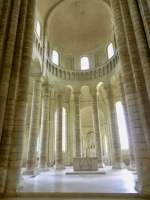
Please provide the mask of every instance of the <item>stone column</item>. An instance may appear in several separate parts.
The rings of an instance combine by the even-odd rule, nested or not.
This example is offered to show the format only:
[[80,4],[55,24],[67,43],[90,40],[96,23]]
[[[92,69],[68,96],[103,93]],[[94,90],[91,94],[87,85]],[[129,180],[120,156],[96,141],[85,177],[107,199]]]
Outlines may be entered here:
[[48,159],[48,141],[49,125],[49,104],[50,92],[52,88],[47,84],[45,84],[44,86],[43,84],[44,92],[43,90],[43,95],[42,112],[41,128],[40,143],[39,156],[38,171],[49,171],[49,169],[47,165]]
[[81,121],[80,112],[80,105],[79,100],[80,92],[74,92],[74,96],[75,108],[75,113],[74,111],[75,115],[75,157],[81,157],[82,153],[81,152],[82,147],[81,149],[81,123],[80,119]]
[[[122,2],[123,1],[115,0],[111,0],[111,5],[114,21],[114,27],[115,31],[119,57],[120,60],[122,77],[126,100],[130,125],[134,152],[135,159],[136,163],[138,178],[138,182],[135,188],[139,193],[140,191],[141,196],[146,196],[150,195],[150,187],[149,176],[147,176],[150,172],[150,164],[149,153],[146,142],[144,130],[144,125],[142,121],[142,114],[139,108],[139,103],[137,100],[137,95],[135,91],[134,78],[133,76],[132,65],[130,62],[128,49],[127,47],[127,43],[122,18],[120,7],[120,2]],[[129,23],[128,26],[130,25]]]
[[70,110],[69,108],[70,114],[70,121],[69,119],[70,123],[70,127],[69,131],[70,137],[70,153],[71,161],[70,161],[72,166],[73,162],[73,160],[75,147],[74,142],[74,102],[70,102],[69,105],[70,103]]
[[135,171],[136,169],[134,154],[132,140],[131,136],[131,132],[130,127],[128,114],[126,102],[125,98],[123,85],[122,78],[119,79],[119,84],[121,95],[121,99],[123,107],[125,120],[126,127],[128,139],[129,150],[128,148],[129,155],[129,159],[130,163],[128,167],[127,165],[127,169],[131,171]]
[[[137,53],[137,46],[136,41],[134,36],[134,32],[131,19],[127,0],[123,0],[125,1],[121,1],[120,4],[121,9],[123,18],[125,31],[126,33],[126,38],[128,46],[129,56],[130,54],[130,60],[132,64],[132,68],[134,75],[134,81],[136,89],[139,105],[140,110],[142,114],[142,121],[144,126],[143,126],[145,134],[146,142],[150,152],[150,136],[149,132],[150,128],[150,117],[149,119],[150,113],[150,105],[148,96],[146,88],[146,84],[144,80],[141,64],[139,61],[139,56]],[[130,23],[130,27],[129,25]]]
[[[2,49],[0,52],[0,54],[3,53],[4,53],[4,55],[0,55],[0,59],[3,61],[0,60],[0,71],[1,69],[0,78],[0,123],[0,141],[1,139],[2,131],[4,120],[5,112],[7,101],[8,92],[9,88],[9,84],[13,62],[14,55],[13,53],[15,49],[15,45],[17,42],[16,37],[18,24],[19,16],[21,1],[14,1],[12,6],[10,3],[6,2],[6,6],[7,4],[6,9],[8,5],[10,6],[12,10],[10,16],[9,15],[6,10],[7,20],[9,19],[9,27],[6,32],[2,29],[3,32],[0,33],[0,44],[3,45]],[[24,24],[21,18],[22,29],[22,33],[19,29],[19,34],[22,35],[24,34],[23,29],[24,31]],[[26,14],[22,8],[21,12],[26,16]],[[5,23],[4,26],[6,25],[7,26],[8,21],[3,22]],[[21,54],[17,52],[18,54],[19,59],[21,55]],[[7,35],[7,43],[5,40],[6,36]],[[3,50],[4,46],[5,43],[5,51]],[[16,63],[18,67],[18,63],[16,59]],[[6,35],[2,35],[5,34],[7,34]],[[19,47],[22,48],[22,46]],[[25,4],[24,7],[25,9]]]
[[69,109],[67,106],[66,113],[66,151],[67,155],[71,156],[70,155],[70,137],[69,133],[71,132],[69,132],[70,126],[70,114]]
[[52,167],[54,164],[54,160],[55,148],[54,150],[55,146],[55,133],[54,135],[55,131],[55,119],[54,121],[55,115],[55,103],[53,99],[50,99],[50,120],[49,129],[50,130],[49,133],[48,143],[49,141],[48,147],[49,145],[48,152],[49,156],[48,157],[48,162],[50,167]]
[[[26,16],[25,20],[26,26],[24,33],[24,40],[22,40],[23,44],[23,49],[19,48],[18,47],[18,51],[15,51],[16,55],[16,59],[20,57],[19,55],[21,54],[21,60],[19,61],[20,65],[20,70],[17,71],[17,75],[19,72],[19,80],[16,85],[16,90],[17,94],[15,112],[13,127],[10,145],[9,155],[7,161],[8,159],[7,171],[5,185],[4,189],[3,196],[16,196],[16,191],[20,184],[21,176],[22,159],[23,151],[23,145],[26,120],[27,107],[28,101],[29,85],[31,69],[31,62],[33,43],[34,26],[35,8],[35,0],[30,0],[29,2],[21,0],[21,4],[25,4],[29,6],[25,7],[24,6],[26,5],[22,5],[25,9],[27,12],[26,14],[20,13],[23,18],[25,14]],[[18,34],[22,32],[23,31],[23,27],[19,26],[19,30],[17,32]],[[12,58],[15,58],[15,54],[14,57]],[[16,78],[13,79],[16,80]],[[19,46],[19,41],[18,44]],[[16,67],[16,62],[15,65]]]
[[113,168],[116,169],[122,169],[126,167],[126,166],[123,162],[122,154],[121,150],[121,146],[119,133],[118,126],[117,116],[115,102],[115,87],[111,86],[105,91],[107,91],[107,95],[109,103],[110,117],[111,123],[112,135],[114,151],[114,161]]
[[55,160],[55,165],[53,166],[55,170],[59,169],[63,169],[65,168],[62,162],[62,115],[63,99],[63,92],[59,90],[56,93],[56,102],[57,110],[56,108],[57,113],[57,117],[56,132],[56,143]]
[[105,165],[103,164],[102,153],[102,146],[101,148],[102,141],[100,139],[100,128],[99,121],[98,112],[97,97],[96,91],[90,91],[90,93],[92,97],[92,105],[93,123],[94,137],[95,141],[96,155],[98,159],[98,167],[100,168],[104,168]]
[[33,88],[33,95],[32,102],[31,117],[30,122],[29,139],[27,156],[26,170],[23,173],[23,175],[34,175],[38,174],[38,170],[36,169],[37,161],[37,141],[39,129],[40,111],[40,105],[41,97],[42,85],[43,77],[39,76],[38,77],[34,77]]
[[107,138],[108,136],[107,140],[108,138],[108,152],[110,163],[110,165],[113,165],[114,161],[114,156],[113,145],[113,141],[111,131],[111,122],[110,117],[109,104],[108,99],[103,100],[105,101],[106,113],[107,118],[106,125]]
[[139,10],[137,1],[135,0],[127,0],[130,12],[132,22],[135,35],[137,46],[140,58],[142,69],[146,85],[147,90],[149,97],[149,101],[150,99],[150,59],[148,46],[147,41],[145,34],[145,31],[144,31],[142,22]]

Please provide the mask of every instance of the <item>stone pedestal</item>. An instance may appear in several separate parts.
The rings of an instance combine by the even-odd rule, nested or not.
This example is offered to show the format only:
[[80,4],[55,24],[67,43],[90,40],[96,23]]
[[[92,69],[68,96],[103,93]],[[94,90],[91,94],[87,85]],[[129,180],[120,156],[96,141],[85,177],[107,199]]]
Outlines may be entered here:
[[74,158],[73,159],[73,167],[74,171],[98,171],[98,161],[97,157],[76,157]]

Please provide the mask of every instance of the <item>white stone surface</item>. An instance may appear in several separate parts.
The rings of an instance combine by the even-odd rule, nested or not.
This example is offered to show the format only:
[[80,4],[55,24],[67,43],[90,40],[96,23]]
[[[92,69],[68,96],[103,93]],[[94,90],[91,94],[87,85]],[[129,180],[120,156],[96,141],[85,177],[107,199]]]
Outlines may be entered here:
[[74,158],[73,159],[73,167],[74,171],[98,171],[98,161],[97,157],[76,157]]

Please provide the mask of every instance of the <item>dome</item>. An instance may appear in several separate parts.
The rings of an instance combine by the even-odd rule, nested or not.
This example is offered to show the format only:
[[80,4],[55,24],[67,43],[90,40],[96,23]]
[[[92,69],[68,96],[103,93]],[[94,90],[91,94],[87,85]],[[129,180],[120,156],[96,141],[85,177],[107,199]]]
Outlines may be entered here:
[[61,3],[64,4],[52,12],[49,17],[48,24],[48,31],[47,33],[50,40],[53,44],[59,48],[67,51],[76,52],[85,52],[90,51],[102,45],[110,36],[112,32],[112,27],[111,14],[108,6],[106,6],[107,4],[102,1],[101,2],[95,1],[85,1],[77,1],[70,3]]

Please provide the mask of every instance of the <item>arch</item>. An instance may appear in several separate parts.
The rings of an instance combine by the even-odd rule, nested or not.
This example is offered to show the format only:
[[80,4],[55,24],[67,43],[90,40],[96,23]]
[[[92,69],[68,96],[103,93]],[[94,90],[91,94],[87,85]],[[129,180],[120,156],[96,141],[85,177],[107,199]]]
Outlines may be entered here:
[[110,80],[110,83],[112,86],[116,86],[116,77],[113,75]]
[[99,82],[97,85],[97,87],[96,87],[98,92],[101,92],[102,94],[103,99],[106,99],[106,93],[104,87],[103,82]]
[[107,47],[107,54],[109,60],[114,54],[114,50],[113,45],[111,42]]

